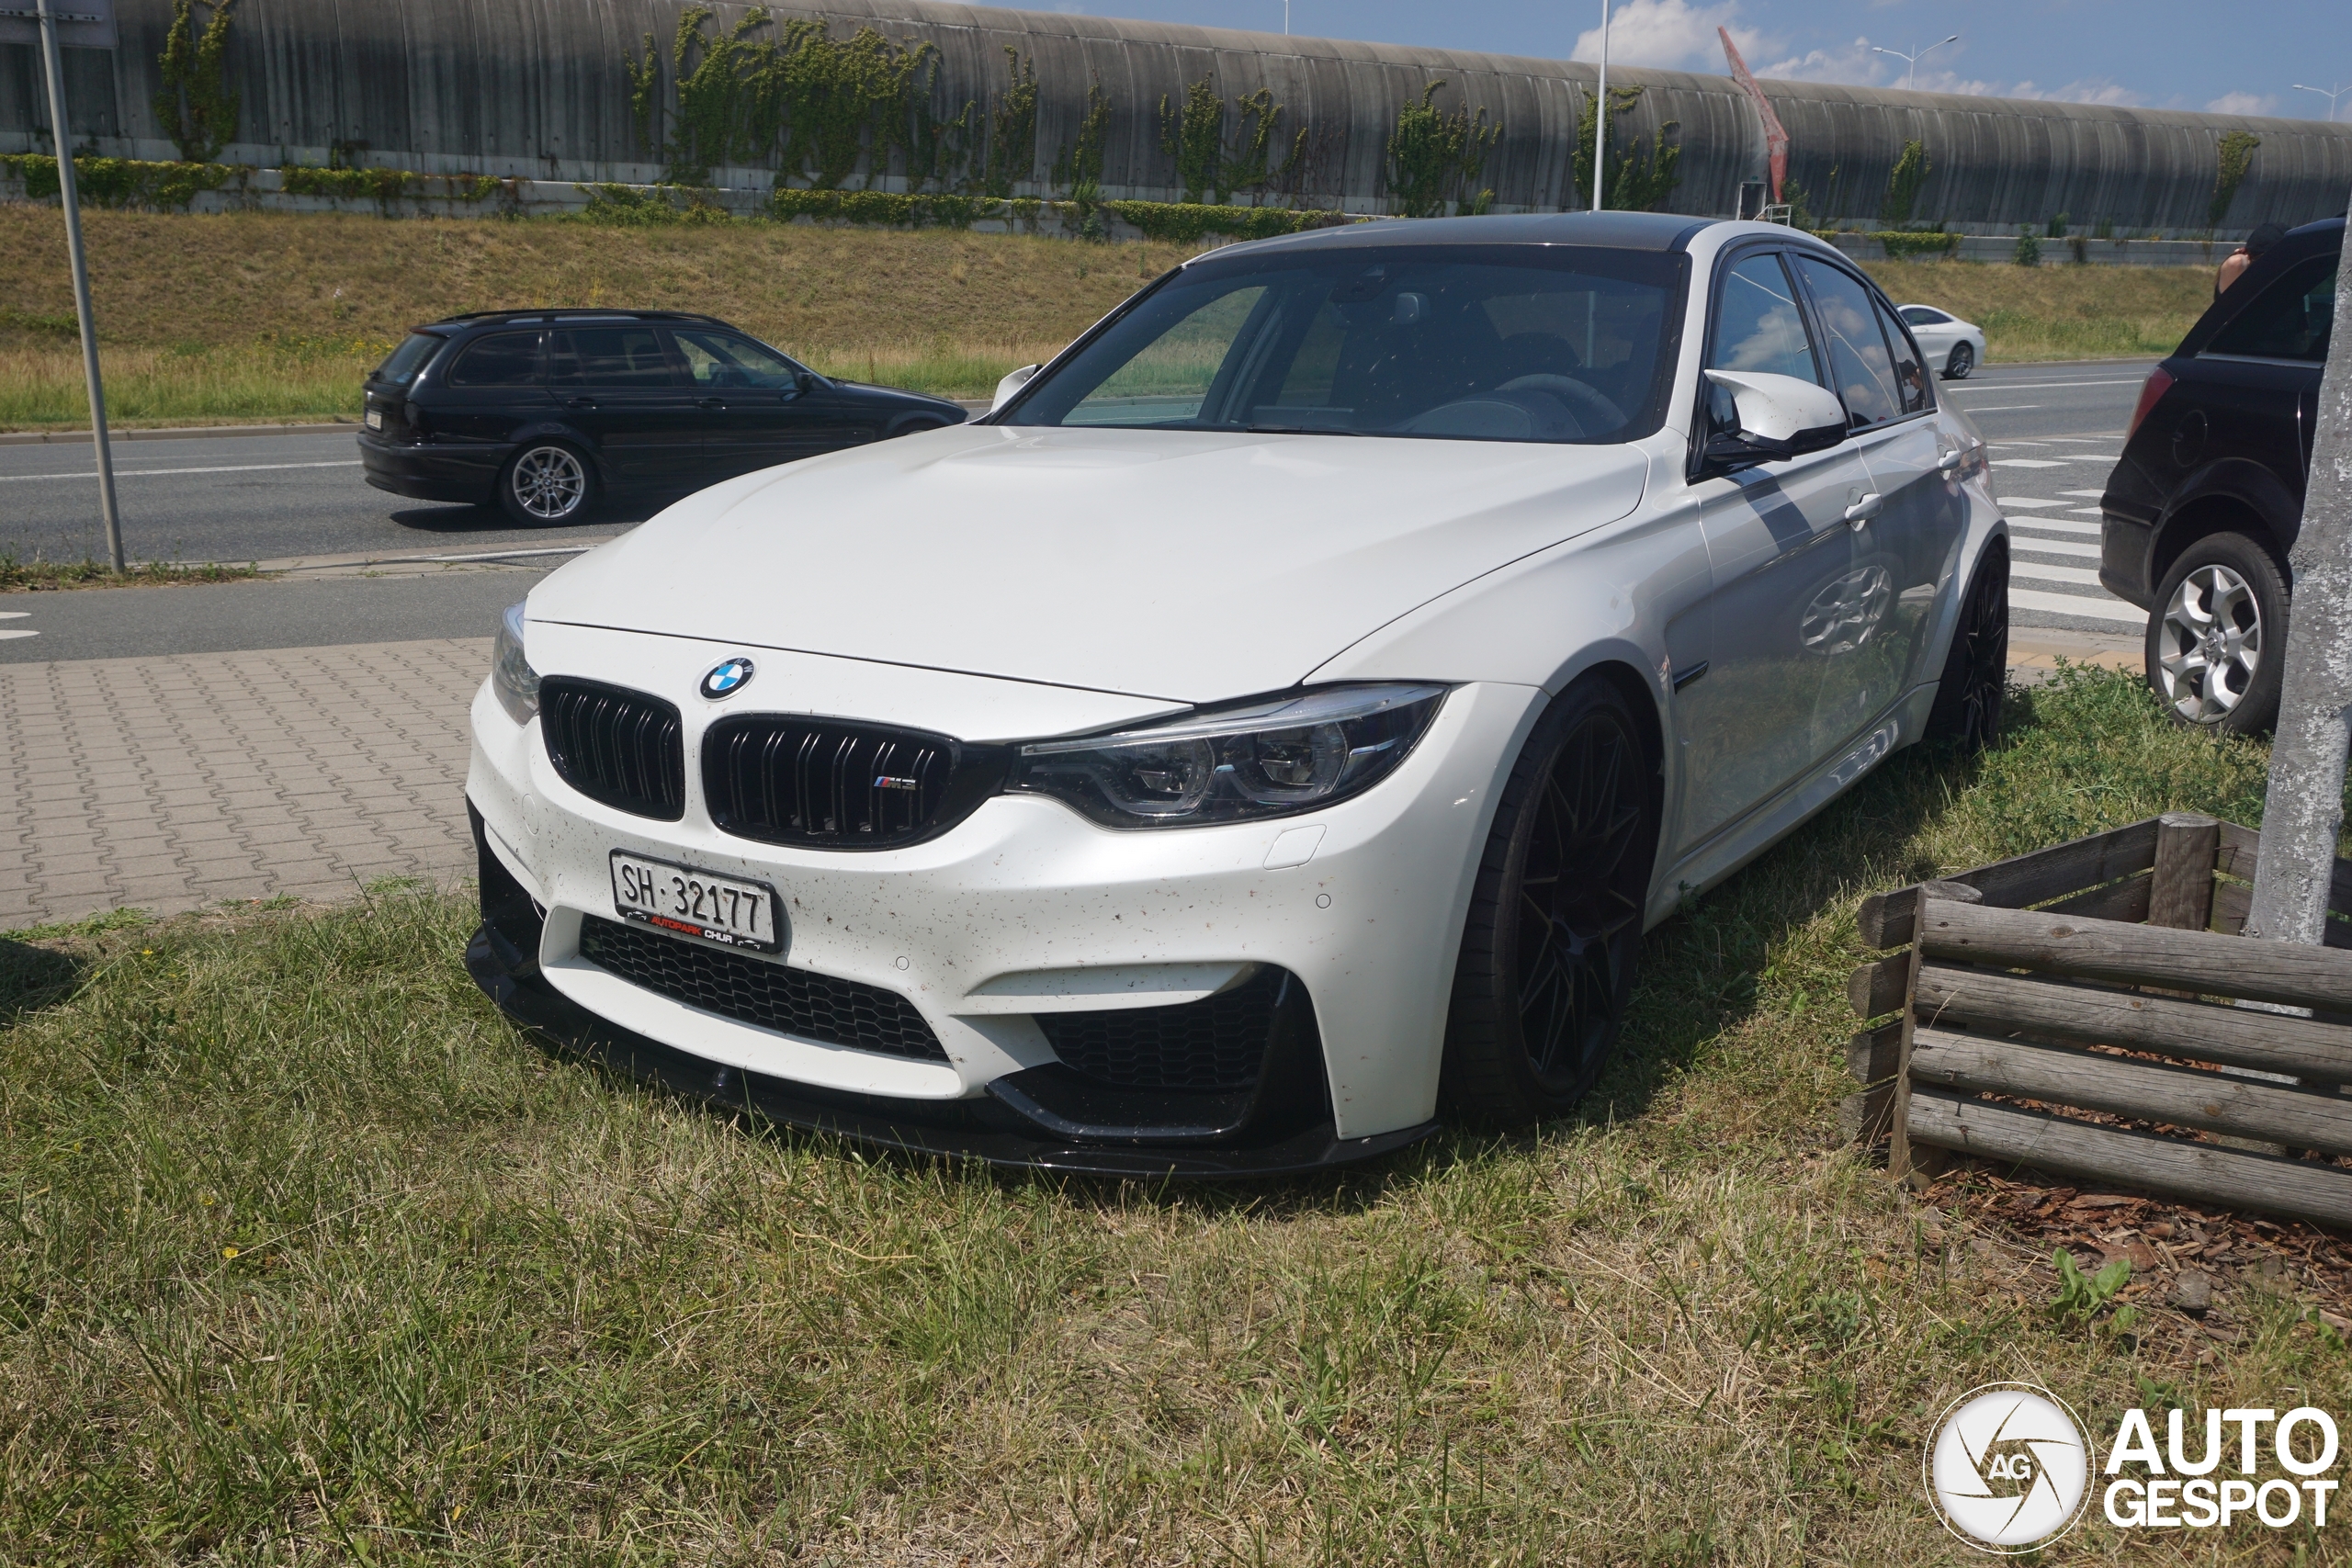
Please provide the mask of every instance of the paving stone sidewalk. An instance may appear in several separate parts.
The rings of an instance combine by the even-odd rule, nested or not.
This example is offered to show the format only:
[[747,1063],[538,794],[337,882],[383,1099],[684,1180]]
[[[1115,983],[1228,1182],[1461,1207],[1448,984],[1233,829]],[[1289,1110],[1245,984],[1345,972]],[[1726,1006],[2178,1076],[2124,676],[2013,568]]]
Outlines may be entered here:
[[221,902],[286,896],[322,901],[352,897],[371,879],[401,874],[451,885],[474,866],[461,787],[468,761],[467,709],[488,665],[490,640],[471,637],[256,652],[0,665],[0,931],[130,906],[164,915]]

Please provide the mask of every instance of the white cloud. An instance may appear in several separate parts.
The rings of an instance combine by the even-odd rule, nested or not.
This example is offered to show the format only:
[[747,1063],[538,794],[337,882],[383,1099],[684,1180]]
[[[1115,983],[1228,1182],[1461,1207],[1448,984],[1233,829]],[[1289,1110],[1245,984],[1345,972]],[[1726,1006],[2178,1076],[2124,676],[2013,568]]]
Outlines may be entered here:
[[2267,116],[2277,115],[2278,108],[2278,99],[2274,96],[2233,91],[2212,100],[2205,106],[2207,112],[2229,115]]
[[[1720,73],[1727,69],[1715,29],[1725,27],[1744,56],[1765,46],[1765,40],[1755,30],[1735,24],[1738,0],[1710,6],[1691,6],[1685,0],[1628,0],[1611,13],[1609,35],[1610,62],[1668,69],[1684,69]],[[1597,27],[1579,34],[1571,57],[1588,62],[1600,59],[1601,35]]]
[[2015,97],[2118,107],[2140,107],[2145,102],[2140,95],[2103,78],[2077,80],[2058,87],[2045,89],[2030,81],[2020,82],[1999,96]]
[[1858,38],[1851,45],[1830,50],[1815,50],[1759,66],[1757,73],[1759,76],[1786,80],[1802,80],[1857,85],[1884,85],[1886,61],[1871,51],[1865,39]]

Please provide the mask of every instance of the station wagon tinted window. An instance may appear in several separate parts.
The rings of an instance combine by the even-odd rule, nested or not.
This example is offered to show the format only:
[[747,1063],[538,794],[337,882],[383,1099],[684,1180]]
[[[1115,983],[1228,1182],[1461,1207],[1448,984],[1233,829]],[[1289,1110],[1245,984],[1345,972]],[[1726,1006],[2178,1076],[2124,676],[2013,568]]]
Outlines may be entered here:
[[376,370],[374,378],[386,383],[403,386],[411,384],[447,340],[435,333],[412,333]]
[[2271,284],[2253,304],[2225,325],[2203,352],[2210,354],[2321,363],[2325,357],[2335,307],[2338,261],[2335,256],[2322,255],[2305,262]]
[[549,379],[559,384],[614,387],[666,387],[675,384],[675,374],[656,331],[647,327],[592,327],[558,330],[549,336]]
[[539,378],[539,331],[491,333],[467,345],[459,353],[447,376],[447,385],[456,388],[491,388],[537,385]]
[[1041,378],[1006,417],[1010,424],[1312,433],[1434,438],[1597,443],[1633,440],[1660,424],[1686,261],[1678,254],[1529,245],[1349,248],[1199,263],[1159,288],[1051,376]]

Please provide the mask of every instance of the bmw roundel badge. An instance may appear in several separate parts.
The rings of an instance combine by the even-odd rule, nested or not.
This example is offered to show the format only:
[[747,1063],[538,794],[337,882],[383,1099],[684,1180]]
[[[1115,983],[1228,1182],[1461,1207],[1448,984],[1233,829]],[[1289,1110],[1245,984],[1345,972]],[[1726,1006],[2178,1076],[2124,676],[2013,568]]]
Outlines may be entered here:
[[748,658],[737,657],[729,660],[712,668],[700,682],[700,693],[706,699],[719,700],[732,695],[749,682],[754,673],[755,666]]

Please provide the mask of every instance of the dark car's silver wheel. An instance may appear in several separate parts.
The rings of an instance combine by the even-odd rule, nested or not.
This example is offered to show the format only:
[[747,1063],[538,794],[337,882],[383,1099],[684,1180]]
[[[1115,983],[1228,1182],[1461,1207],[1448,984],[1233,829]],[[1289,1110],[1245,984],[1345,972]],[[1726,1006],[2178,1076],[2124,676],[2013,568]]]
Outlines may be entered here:
[[1955,345],[1950,353],[1944,373],[1947,379],[1965,379],[1971,375],[1975,364],[1975,355],[1972,345],[1964,342]]
[[514,520],[533,525],[565,522],[585,512],[594,495],[594,481],[585,459],[571,447],[554,442],[526,447],[509,464],[500,486],[500,503]]
[[2276,563],[2259,545],[2239,534],[2219,534],[2196,541],[2176,561],[2161,584],[2148,635],[2146,663],[2149,682],[2177,723],[2234,733],[2259,733],[2275,721],[2280,684],[2280,653],[2285,640],[2286,587]]
[[1593,1085],[1614,1049],[1631,995],[1657,837],[1656,773],[1627,699],[1609,682],[1588,678],[1557,699],[1536,727],[1503,789],[1476,884],[1457,967],[1444,1051],[1441,1096],[1450,1113],[1504,1126],[1526,1125],[1568,1111]]

